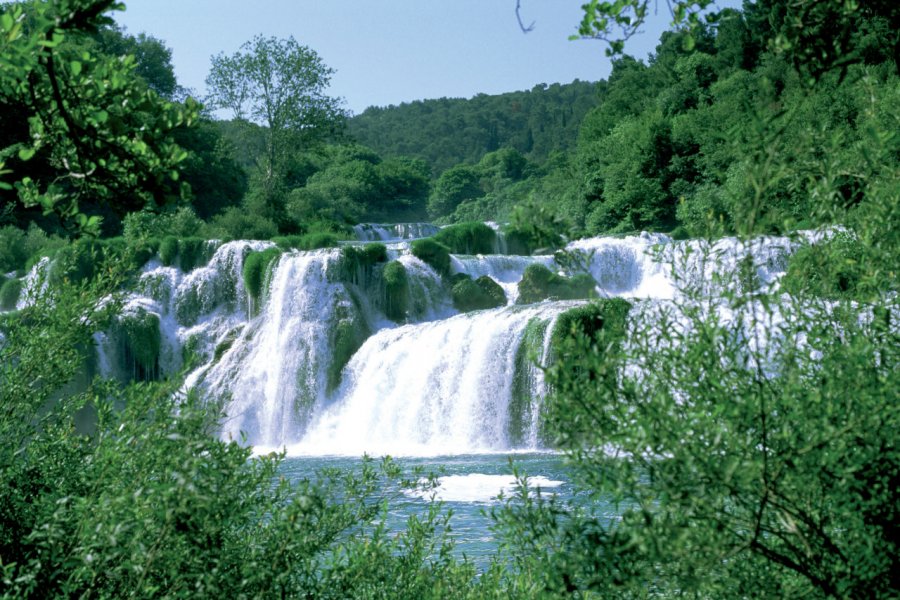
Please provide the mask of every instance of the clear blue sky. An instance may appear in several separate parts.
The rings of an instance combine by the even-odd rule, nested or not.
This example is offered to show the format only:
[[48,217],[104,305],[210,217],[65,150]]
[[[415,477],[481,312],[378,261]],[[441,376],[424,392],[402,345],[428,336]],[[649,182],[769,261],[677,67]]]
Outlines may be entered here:
[[[523,35],[515,16],[515,0],[240,0],[125,0],[127,11],[116,14],[116,20],[134,34],[145,32],[163,40],[173,51],[173,61],[178,82],[203,97],[211,56],[223,52],[230,54],[256,34],[280,37],[294,36],[297,41],[314,49],[335,72],[329,93],[344,98],[347,108],[357,114],[370,105],[383,106],[425,98],[460,97],[528,89],[539,83],[568,83],[575,79],[595,81],[609,76],[610,62],[600,41],[568,41],[580,20],[582,0],[522,0],[522,17],[526,25],[534,21],[534,30]],[[639,39],[633,39],[626,48],[630,54],[643,57],[653,50],[659,35],[672,19],[661,1],[660,8]]]

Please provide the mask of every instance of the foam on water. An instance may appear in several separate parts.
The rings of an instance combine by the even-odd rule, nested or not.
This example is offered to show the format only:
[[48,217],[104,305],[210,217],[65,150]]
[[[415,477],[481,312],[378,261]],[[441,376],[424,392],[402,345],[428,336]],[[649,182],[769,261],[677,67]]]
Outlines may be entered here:
[[[460,475],[452,475],[441,477],[436,481],[437,485],[432,489],[422,489],[410,490],[406,492],[408,496],[447,502],[474,503],[486,503],[497,502],[500,494],[507,497],[516,492],[518,483],[514,475],[504,475],[472,473]],[[543,490],[557,488],[566,482],[550,479],[544,476],[535,476],[527,478],[530,489],[539,488]]]

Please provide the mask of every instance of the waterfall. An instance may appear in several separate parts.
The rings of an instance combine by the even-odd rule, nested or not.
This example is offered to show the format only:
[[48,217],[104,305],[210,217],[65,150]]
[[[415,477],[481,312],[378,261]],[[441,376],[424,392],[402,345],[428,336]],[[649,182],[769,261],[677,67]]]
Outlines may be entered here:
[[[523,425],[510,422],[517,354],[528,326],[533,319],[548,320],[574,304],[570,303],[544,303],[527,307],[503,308],[456,316],[449,319],[381,331],[369,338],[347,366],[345,382],[334,400],[316,415],[308,433],[299,443],[288,450],[293,453],[354,455],[365,452],[396,455],[449,454],[506,450],[510,449],[510,428]],[[530,415],[538,412],[538,407],[530,407],[525,428],[531,429]],[[524,447],[535,449],[538,441],[532,437]],[[540,397],[532,390],[531,398],[539,403]]]
[[408,223],[388,224],[365,223],[354,226],[354,233],[359,241],[392,241],[418,239],[431,236],[438,232],[440,228],[430,223]]
[[[729,237],[712,243],[697,241],[676,242],[662,234],[589,238],[569,243],[563,256],[451,256],[451,273],[494,279],[503,289],[509,302],[505,307],[462,314],[451,303],[451,281],[411,254],[407,239],[438,230],[430,224],[358,225],[359,237],[396,240],[388,246],[388,259],[403,266],[401,297],[404,310],[387,313],[383,263],[366,266],[362,277],[358,266],[344,265],[342,249],[281,253],[268,267],[258,306],[251,307],[241,271],[247,254],[273,247],[272,242],[238,241],[218,246],[208,263],[186,272],[155,259],[145,265],[114,331],[96,335],[101,373],[122,379],[167,377],[188,368],[184,388],[194,388],[226,414],[220,434],[263,450],[284,447],[297,454],[358,454],[362,452],[428,455],[542,448],[542,404],[546,391],[540,364],[548,359],[556,318],[584,301],[515,305],[519,282],[528,266],[536,263],[557,272],[579,265],[595,279],[598,295],[627,297],[635,303],[634,318],[651,319],[676,297],[693,289],[718,297],[729,290],[774,291],[798,242],[793,238],[763,237],[743,242]],[[30,275],[33,286],[39,285],[43,264]],[[823,235],[806,233],[807,240],[815,241]]]

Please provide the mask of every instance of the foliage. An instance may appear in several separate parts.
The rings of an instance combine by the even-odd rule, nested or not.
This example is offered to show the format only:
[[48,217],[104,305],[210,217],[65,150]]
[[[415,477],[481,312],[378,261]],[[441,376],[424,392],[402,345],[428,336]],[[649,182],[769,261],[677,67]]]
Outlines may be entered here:
[[493,308],[506,305],[506,297],[502,288],[494,280],[487,276],[481,276],[474,280],[470,276],[463,274],[453,275],[453,281],[451,289],[451,295],[454,307],[463,312]]
[[33,224],[25,231],[11,225],[0,228],[0,273],[19,272],[27,268],[34,258],[41,255],[53,253],[57,249],[66,244],[65,240],[55,235],[48,236],[42,229]]
[[560,276],[541,264],[533,263],[526,268],[518,285],[519,291],[517,303],[522,304],[528,304],[541,301],[549,298],[560,299],[582,299],[596,296],[596,283],[590,275],[581,273],[568,277]]
[[861,281],[866,272],[865,266],[860,263],[865,253],[859,241],[846,233],[838,233],[827,240],[805,245],[799,249],[791,256],[786,274],[781,281],[783,289],[794,296],[808,296],[833,299],[865,297],[870,300],[886,290],[875,289],[863,290],[863,286],[868,282]]
[[348,120],[349,134],[384,157],[409,156],[426,161],[437,175],[459,164],[475,165],[487,154],[504,148],[513,149],[533,162],[542,163],[555,151],[567,151],[574,147],[579,125],[587,112],[597,105],[596,84],[577,80],[567,84],[539,84],[528,90],[495,95],[479,94],[470,99],[446,98],[416,101],[388,107],[371,107]]
[[128,596],[252,597],[307,596],[322,598],[373,597],[387,588],[404,597],[482,597],[472,566],[451,559],[446,513],[437,505],[410,520],[407,530],[395,536],[382,525],[395,497],[388,490],[401,484],[400,469],[388,459],[378,464],[367,458],[356,472],[322,471],[313,479],[292,484],[279,475],[280,456],[251,457],[249,449],[210,436],[219,415],[193,397],[178,396],[175,385],[137,384],[126,387],[100,382],[59,399],[54,394],[83,367],[79,348],[108,323],[113,306],[95,301],[119,285],[112,278],[85,288],[58,289],[53,303],[42,301],[8,326],[0,354],[0,482],[0,553],[3,557],[0,591],[4,596],[53,598],[92,595],[106,598]]
[[493,229],[484,223],[480,222],[467,222],[451,225],[443,228],[431,238],[447,247],[451,253],[462,254],[490,254],[496,252],[497,235]]
[[59,215],[67,224],[98,233],[101,213],[114,219],[144,206],[159,206],[181,197],[178,168],[186,153],[173,141],[172,130],[193,123],[199,107],[190,99],[183,105],[163,101],[134,75],[134,57],[116,58],[92,52],[86,36],[97,27],[111,22],[103,13],[119,6],[110,0],[72,0],[61,4],[32,1],[4,5],[0,22],[0,101],[3,105],[0,120],[0,159],[8,170],[1,183],[4,203],[15,204],[17,217],[22,225],[42,213]]
[[206,229],[209,237],[231,240],[236,239],[270,239],[278,234],[278,227],[272,220],[262,215],[248,211],[241,207],[227,207],[223,212],[213,217]]
[[433,218],[444,216],[452,212],[457,206],[466,201],[480,197],[483,193],[479,181],[479,173],[475,168],[467,165],[457,165],[443,172],[436,182],[428,202],[428,213]]
[[342,124],[343,114],[338,100],[328,97],[325,92],[333,72],[311,48],[300,45],[292,36],[286,39],[266,38],[258,35],[242,46],[240,51],[229,57],[222,54],[213,57],[207,83],[210,93],[207,102],[210,107],[230,110],[236,120],[265,125],[266,153],[264,159],[262,184],[267,191],[277,182],[282,160],[289,147],[307,145],[332,135]]
[[410,251],[413,255],[432,267],[439,275],[448,275],[450,271],[450,251],[447,247],[431,238],[423,238],[425,239],[414,240],[410,246]]
[[509,224],[502,229],[507,253],[518,255],[530,255],[538,250],[546,254],[550,250],[555,250],[563,246],[563,240],[560,234],[568,228],[558,215],[545,206],[532,202],[519,205],[512,213]]

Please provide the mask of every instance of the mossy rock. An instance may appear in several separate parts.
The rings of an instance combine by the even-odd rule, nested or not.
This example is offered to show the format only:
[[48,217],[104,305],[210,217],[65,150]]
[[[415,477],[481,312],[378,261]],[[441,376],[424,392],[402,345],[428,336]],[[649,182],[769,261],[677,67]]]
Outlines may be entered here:
[[254,305],[258,305],[264,290],[265,280],[270,267],[283,252],[280,248],[275,247],[248,254],[244,261],[242,271],[245,288],[253,301]]
[[804,245],[789,258],[787,270],[781,281],[782,289],[795,296],[810,296],[831,299],[842,299],[869,300],[878,293],[867,293],[865,289],[865,276],[864,247],[856,238],[846,233],[840,233],[819,243]]
[[118,325],[118,334],[123,346],[122,356],[127,370],[129,366],[133,369],[134,379],[145,381],[159,379],[159,365],[158,361],[161,347],[160,321],[158,316],[145,310],[141,309],[133,313],[124,314],[120,317]]
[[450,271],[450,251],[448,247],[438,242],[432,237],[413,241],[410,246],[410,250],[412,254],[433,268],[439,275],[444,276],[448,275]]
[[[530,428],[532,417],[534,393],[538,378],[537,362],[541,357],[545,336],[549,321],[534,317],[527,324],[515,356],[515,365],[510,402],[508,406],[508,442],[512,447],[521,446],[527,442],[526,433]],[[540,443],[546,443],[540,431],[538,435]]]
[[489,226],[481,222],[465,222],[446,227],[432,237],[433,240],[447,247],[450,252],[460,254],[489,254],[495,252],[497,237],[496,232]]
[[407,271],[403,264],[397,261],[392,261],[386,264],[382,272],[382,277],[384,289],[383,302],[383,309],[386,316],[396,322],[406,321],[409,302],[409,284]]
[[0,287],[0,310],[9,311],[15,309],[22,292],[23,284],[22,279],[12,278],[4,281]]
[[596,297],[595,282],[592,277],[586,274],[578,274],[571,277],[564,277],[556,274],[546,267],[539,264],[531,264],[526,269],[518,285],[519,293],[517,304],[528,304],[538,302],[550,298],[565,300],[570,299],[584,299]]
[[362,246],[347,245],[341,249],[340,275],[341,280],[363,286],[372,280],[375,265],[387,261],[387,250],[384,244],[375,243]]
[[344,306],[335,311],[339,319],[331,334],[332,353],[327,375],[327,390],[330,393],[340,385],[342,370],[365,341],[369,334],[368,329],[360,315],[358,307]]
[[166,266],[176,266],[184,272],[188,272],[207,263],[211,257],[209,241],[202,238],[184,238],[180,239],[170,236],[163,239],[159,244],[159,253],[162,263]]
[[506,297],[502,288],[494,280],[487,276],[482,276],[475,280],[466,275],[460,278],[452,285],[451,293],[454,306],[462,312],[494,308],[506,305]]

